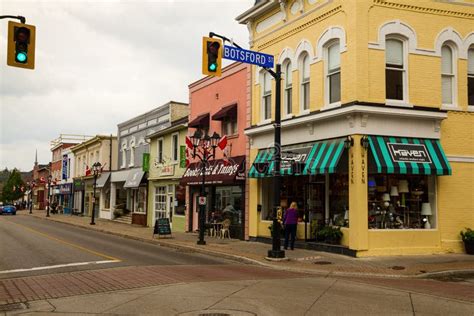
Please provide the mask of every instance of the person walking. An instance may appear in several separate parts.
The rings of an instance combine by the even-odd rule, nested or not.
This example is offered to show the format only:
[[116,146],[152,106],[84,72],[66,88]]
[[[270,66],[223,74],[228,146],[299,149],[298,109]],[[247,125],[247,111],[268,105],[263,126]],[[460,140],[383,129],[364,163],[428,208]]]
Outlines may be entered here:
[[293,201],[290,205],[290,208],[287,209],[284,214],[283,223],[285,226],[285,234],[284,249],[288,249],[288,244],[290,240],[290,249],[294,251],[294,245],[296,236],[298,219],[297,203]]

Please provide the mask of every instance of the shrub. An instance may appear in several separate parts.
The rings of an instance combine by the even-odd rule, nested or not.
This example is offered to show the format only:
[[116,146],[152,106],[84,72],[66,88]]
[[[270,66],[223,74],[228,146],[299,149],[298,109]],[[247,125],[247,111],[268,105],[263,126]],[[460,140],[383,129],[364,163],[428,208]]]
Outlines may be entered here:
[[343,234],[339,227],[330,226],[326,226],[321,229],[317,231],[316,236],[317,241],[321,241],[332,244],[339,244]]
[[468,228],[466,228],[466,231],[461,231],[460,234],[464,242],[474,242],[474,231],[472,229]]

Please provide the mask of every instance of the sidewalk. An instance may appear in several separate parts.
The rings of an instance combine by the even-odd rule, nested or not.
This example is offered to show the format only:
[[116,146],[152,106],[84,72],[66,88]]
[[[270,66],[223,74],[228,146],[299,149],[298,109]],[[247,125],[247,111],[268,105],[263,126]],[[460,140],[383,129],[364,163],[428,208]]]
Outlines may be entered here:
[[243,262],[257,264],[274,268],[325,275],[343,275],[393,277],[425,277],[435,274],[465,273],[474,274],[474,256],[462,254],[441,254],[421,256],[395,256],[385,257],[355,258],[334,254],[309,250],[299,249],[285,251],[288,261],[272,262],[265,259],[267,251],[272,248],[270,244],[237,240],[221,239],[205,236],[206,245],[196,245],[198,235],[193,233],[184,233],[174,232],[172,238],[164,238],[152,237],[153,228],[124,224],[102,219],[96,219],[96,225],[90,225],[90,218],[70,215],[52,215],[48,218],[45,217],[45,211],[34,210],[32,216],[22,210],[19,214],[65,223],[111,234],[157,244],[168,247],[183,249],[225,257]]

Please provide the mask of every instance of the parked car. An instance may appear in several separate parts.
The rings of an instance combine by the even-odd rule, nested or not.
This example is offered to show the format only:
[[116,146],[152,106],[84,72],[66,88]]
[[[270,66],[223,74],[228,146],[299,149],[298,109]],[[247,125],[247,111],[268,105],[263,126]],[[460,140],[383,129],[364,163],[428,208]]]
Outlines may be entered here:
[[3,205],[3,210],[2,214],[7,214],[16,215],[16,207],[12,205],[5,205],[4,207]]

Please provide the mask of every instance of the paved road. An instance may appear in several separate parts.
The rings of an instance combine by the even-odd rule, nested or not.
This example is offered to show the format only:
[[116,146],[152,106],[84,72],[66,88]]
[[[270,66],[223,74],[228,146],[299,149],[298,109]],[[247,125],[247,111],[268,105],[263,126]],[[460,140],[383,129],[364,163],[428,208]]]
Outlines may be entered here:
[[0,216],[0,279],[54,273],[124,266],[173,265],[194,265],[225,264],[230,262],[222,259],[194,253],[189,253],[142,242],[84,229],[60,223],[35,218],[23,215],[15,216]]

